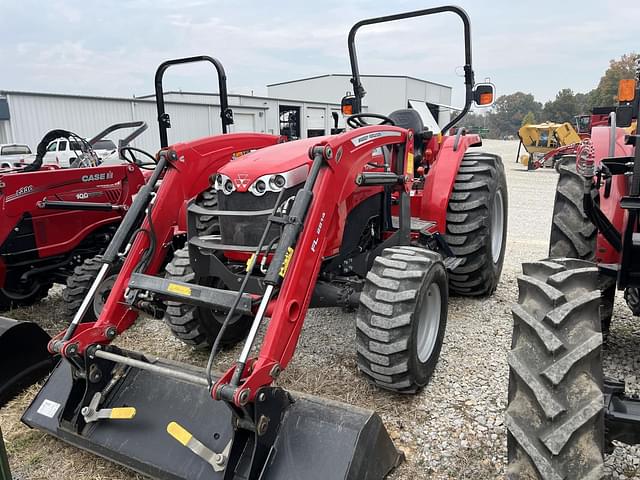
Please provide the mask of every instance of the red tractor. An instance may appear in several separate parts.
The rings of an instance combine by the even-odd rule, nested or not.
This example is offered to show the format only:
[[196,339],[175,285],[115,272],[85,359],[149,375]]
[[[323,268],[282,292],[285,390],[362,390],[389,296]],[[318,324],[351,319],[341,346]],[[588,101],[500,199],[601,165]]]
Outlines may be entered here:
[[[445,329],[449,291],[466,295],[491,295],[501,274],[506,236],[507,188],[500,156],[468,150],[483,143],[478,135],[441,136],[425,129],[417,112],[406,108],[384,115],[359,112],[364,89],[361,84],[354,39],[360,27],[445,12],[456,14],[464,22],[466,107],[442,131],[458,124],[474,101],[480,105],[492,103],[493,85],[473,83],[469,18],[461,8],[447,6],[364,20],[352,27],[348,41],[355,97],[352,114],[347,121],[352,130],[340,134],[277,144],[275,137],[253,134],[224,135],[196,142],[162,146],[153,176],[135,200],[102,260],[103,265],[71,325],[48,344],[63,359],[22,418],[26,424],[157,478],[291,479],[382,478],[402,460],[376,413],[273,386],[292,358],[309,307],[342,306],[356,309],[358,367],[368,380],[381,387],[402,393],[416,393],[428,383],[438,359]],[[211,348],[206,370],[119,349],[111,342],[137,319],[138,311],[166,307],[166,319],[173,333],[189,344]],[[183,204],[184,195],[175,185],[187,185],[201,173],[195,171],[205,151],[209,162],[222,162],[210,179],[205,202],[188,202],[187,246],[175,254],[164,277],[157,277],[173,227],[166,215]],[[96,288],[122,253],[127,254],[97,320],[82,322]],[[214,359],[221,347],[245,340],[238,361],[221,375],[213,373]],[[270,318],[259,352],[251,354],[259,331],[266,317]],[[228,161],[237,151],[245,154]]]
[[[46,146],[52,138],[73,136],[71,132],[56,130],[48,133],[40,143],[36,160],[22,169],[6,170],[0,173],[0,270],[0,312],[15,306],[29,305],[46,296],[53,283],[64,283],[75,267],[86,259],[104,251],[144,180],[138,164],[122,162],[118,164],[81,169],[57,169],[41,168]],[[147,128],[143,121],[113,125],[97,136],[101,138],[119,129],[136,127],[136,131],[121,143],[121,148],[127,149],[128,143]],[[90,144],[85,141],[88,155],[91,150]]]
[[[120,232],[118,241],[124,242],[141,232],[155,233],[156,225],[164,228],[158,249],[159,266],[164,267],[175,251],[184,245],[186,230],[186,201],[196,197],[198,202],[207,202],[208,177],[231,158],[234,152],[227,146],[239,138],[231,135],[231,140],[219,142],[223,148],[208,139],[191,142],[180,160],[180,171],[190,170],[188,175],[165,175],[165,202],[160,214],[149,215],[151,223],[142,225],[140,232],[133,232],[131,225],[140,223],[141,213],[124,215],[135,207],[144,210],[148,205],[131,203],[134,195],[147,197],[148,203],[164,173],[152,173],[153,186],[141,188],[149,172],[141,173],[139,166],[145,168],[143,157],[150,157],[155,168],[155,157],[128,144],[132,139],[148,127],[142,122],[114,125],[87,142],[70,132],[55,130],[48,133],[38,146],[38,157],[34,163],[22,169],[1,176],[0,196],[7,221],[0,224],[0,231],[6,238],[0,249],[0,310],[19,305],[28,305],[44,297],[53,282],[68,283],[63,295],[68,315],[72,318],[85,298],[83,321],[95,320],[122,264],[122,257],[117,256],[88,296],[86,294],[100,270],[100,260],[111,240]],[[25,384],[31,383],[51,367],[51,357],[45,348],[49,338],[36,324],[16,321],[0,317],[0,351],[3,368],[0,374],[0,406]],[[92,159],[90,143],[120,128],[138,127],[137,131],[120,142],[119,155],[123,162],[96,167],[64,169],[42,169],[41,164],[47,144],[53,139],[72,136],[83,147],[82,158]],[[225,72],[219,60],[206,56],[166,61],[157,70],[155,84],[161,145],[168,146],[167,129],[171,127],[169,115],[165,111],[162,83],[163,74],[169,66],[200,61],[210,62],[216,69],[220,91],[222,132],[226,133],[234,118],[228,104]],[[240,136],[241,151],[275,144],[282,139],[276,136],[248,134]],[[124,217],[129,219],[123,230],[118,227]],[[148,313],[161,315],[163,311],[147,309]]]
[[523,265],[523,276],[518,279],[520,294],[518,304],[513,308],[514,326],[512,349],[508,358],[510,368],[509,401],[506,417],[508,432],[509,473],[515,478],[541,478],[545,479],[582,478],[598,479],[604,477],[603,452],[612,452],[614,440],[629,444],[640,443],[640,401],[637,396],[625,395],[625,383],[603,376],[601,353],[604,333],[606,337],[611,321],[616,290],[621,290],[634,315],[640,315],[640,243],[639,238],[640,186],[640,151],[637,132],[627,135],[623,128],[637,123],[640,92],[635,83],[624,82],[619,94],[621,105],[610,115],[610,126],[593,126],[590,140],[584,140],[574,156],[564,158],[561,164],[555,201],[548,259]]

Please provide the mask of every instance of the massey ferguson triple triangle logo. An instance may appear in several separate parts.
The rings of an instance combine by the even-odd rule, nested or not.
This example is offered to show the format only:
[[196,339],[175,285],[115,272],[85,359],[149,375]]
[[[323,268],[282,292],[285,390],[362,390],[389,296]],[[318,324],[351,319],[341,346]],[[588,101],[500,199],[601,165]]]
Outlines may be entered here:
[[245,187],[247,186],[249,181],[248,178],[248,174],[238,174],[234,182],[237,188]]

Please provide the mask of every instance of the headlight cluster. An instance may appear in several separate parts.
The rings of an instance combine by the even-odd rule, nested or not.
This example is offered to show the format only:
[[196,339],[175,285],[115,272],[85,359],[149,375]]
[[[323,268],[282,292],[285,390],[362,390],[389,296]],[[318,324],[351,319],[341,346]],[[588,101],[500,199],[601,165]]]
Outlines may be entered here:
[[[249,186],[248,191],[257,196],[261,196],[268,192],[279,192],[303,182],[306,178],[309,169],[307,165],[302,165],[294,169],[280,173],[263,175],[257,179]],[[216,174],[213,186],[214,189],[228,195],[237,190],[236,185],[231,178],[223,174]],[[242,177],[239,177],[237,181],[242,182]]]
[[227,176],[223,174],[216,174],[213,186],[216,191],[220,191],[227,195],[231,193],[236,190],[235,186],[232,180]]

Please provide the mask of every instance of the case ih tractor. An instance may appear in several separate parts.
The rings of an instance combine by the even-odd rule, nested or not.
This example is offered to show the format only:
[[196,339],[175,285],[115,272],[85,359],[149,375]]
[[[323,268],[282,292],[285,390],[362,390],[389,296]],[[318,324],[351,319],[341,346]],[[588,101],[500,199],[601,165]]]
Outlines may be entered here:
[[640,402],[637,397],[625,395],[625,383],[603,377],[601,352],[603,335],[609,329],[616,289],[623,290],[628,305],[635,315],[640,314],[640,241],[638,235],[638,214],[640,210],[640,151],[637,132],[627,135],[623,128],[637,122],[640,93],[634,81],[622,81],[619,95],[620,106],[610,115],[610,126],[594,126],[590,139],[583,140],[575,156],[564,158],[561,164],[553,215],[549,254],[550,259],[523,265],[523,276],[519,278],[520,294],[518,304],[513,308],[514,326],[512,350],[508,356],[510,366],[509,401],[506,417],[508,432],[509,473],[515,478],[542,478],[546,479],[581,478],[598,479],[603,477],[603,452],[611,452],[614,439],[629,444],[640,443]]
[[[36,161],[21,169],[0,172],[0,312],[15,306],[29,305],[46,296],[53,283],[64,283],[75,267],[85,259],[101,253],[105,250],[136,193],[145,181],[139,167],[133,163],[81,169],[58,169],[42,168],[42,161],[48,142],[53,138],[74,136],[70,131],[54,130],[46,135],[39,145]],[[129,142],[147,128],[143,121],[112,125],[94,138],[100,138],[123,128],[137,128],[135,132],[119,143],[126,149]],[[85,141],[87,154],[91,153],[90,143]]]
[[[418,113],[405,108],[386,115],[359,112],[364,89],[360,81],[354,38],[360,27],[445,12],[455,13],[464,23],[466,108],[442,130],[459,123],[473,102],[489,105],[493,98],[493,85],[474,85],[469,20],[463,9],[447,6],[364,20],[352,27],[348,41],[355,97],[353,114],[347,119],[352,130],[340,134],[278,144],[274,137],[254,134],[233,134],[161,148],[153,176],[135,200],[102,259],[103,264],[69,328],[50,341],[49,349],[63,358],[22,418],[28,425],[151,476],[175,479],[381,479],[402,460],[376,413],[274,386],[294,354],[308,308],[338,306],[356,308],[358,366],[367,379],[383,388],[403,393],[415,393],[428,383],[437,361],[445,329],[449,291],[467,295],[487,295],[495,290],[503,263],[507,212],[507,193],[502,160],[496,155],[467,151],[482,144],[479,135],[465,135],[462,128],[452,138],[426,130]],[[145,311],[166,307],[166,319],[174,333],[189,344],[211,348],[207,367],[203,369],[120,349],[111,343]],[[210,160],[226,161],[210,178],[205,202],[191,201],[186,209],[188,228],[186,248],[175,253],[164,277],[156,276],[166,257],[165,248],[171,233],[169,218],[184,197],[175,185],[188,184],[204,150]],[[82,322],[96,288],[122,256],[123,264],[97,320]],[[225,373],[214,373],[215,357],[222,346],[243,342],[239,358]],[[253,347],[268,316],[262,344],[257,352]]]

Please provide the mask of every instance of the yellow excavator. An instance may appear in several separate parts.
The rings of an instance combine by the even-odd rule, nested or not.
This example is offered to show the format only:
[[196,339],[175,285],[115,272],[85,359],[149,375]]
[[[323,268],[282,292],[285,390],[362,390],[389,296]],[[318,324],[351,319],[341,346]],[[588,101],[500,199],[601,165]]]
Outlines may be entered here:
[[[517,155],[517,159],[530,170],[534,170],[542,166],[548,166],[553,167],[556,161],[560,156],[570,154],[575,145],[580,143],[582,139],[572,124],[568,122],[560,123],[545,122],[540,124],[530,125],[525,125],[519,129],[518,134],[520,141]],[[524,145],[527,154],[520,155],[521,149]]]

